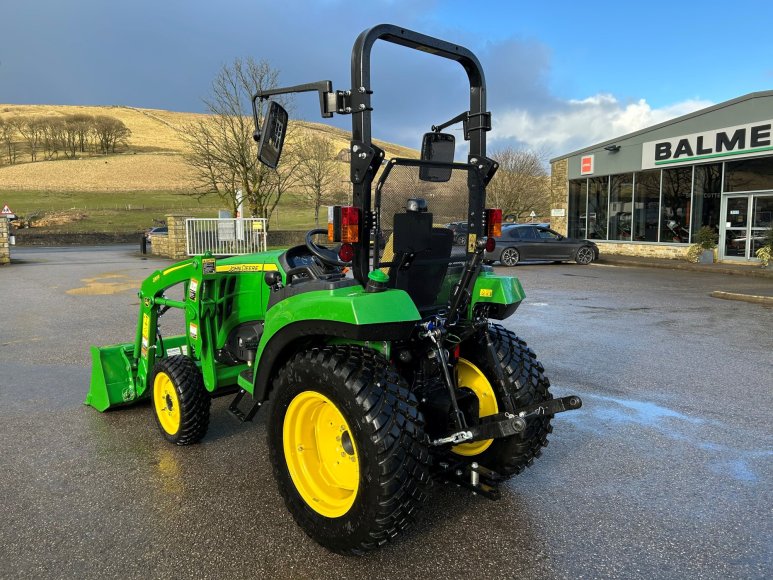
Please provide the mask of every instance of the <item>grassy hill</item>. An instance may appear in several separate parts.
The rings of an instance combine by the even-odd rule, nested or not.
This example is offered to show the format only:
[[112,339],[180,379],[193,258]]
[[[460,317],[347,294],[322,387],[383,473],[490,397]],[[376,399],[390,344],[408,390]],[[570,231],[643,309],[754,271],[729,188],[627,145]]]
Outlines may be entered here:
[[[201,114],[117,106],[0,105],[0,118],[7,119],[17,116],[62,116],[80,113],[111,116],[120,120],[132,131],[127,148],[116,154],[104,156],[84,156],[80,158],[30,162],[27,153],[20,154],[20,162],[14,165],[0,165],[0,205],[7,204],[19,215],[37,214],[44,216],[36,223],[50,231],[132,231],[148,227],[169,212],[185,213],[195,217],[216,216],[217,209],[225,209],[216,196],[209,196],[202,199],[189,195],[192,189],[191,171],[183,159],[188,149],[180,134],[185,126],[207,117]],[[272,227],[292,228],[311,226],[313,211],[298,192],[290,192],[280,205],[277,219],[272,221]],[[349,132],[321,124],[297,121],[301,132],[321,132],[333,140],[336,152],[349,147]],[[417,151],[396,145],[378,142],[390,157],[417,157]],[[342,164],[342,180],[346,179],[345,164]]]

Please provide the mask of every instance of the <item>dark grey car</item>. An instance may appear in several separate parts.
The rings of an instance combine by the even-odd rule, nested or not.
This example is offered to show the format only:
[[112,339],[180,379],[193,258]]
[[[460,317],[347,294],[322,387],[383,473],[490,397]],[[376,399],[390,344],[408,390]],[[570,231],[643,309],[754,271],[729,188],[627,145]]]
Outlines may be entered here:
[[517,224],[503,226],[501,236],[496,238],[496,247],[494,251],[485,253],[485,260],[489,262],[498,261],[507,266],[514,266],[520,262],[532,260],[549,261],[573,261],[585,265],[590,263],[599,258],[599,252],[597,247],[592,241],[567,238],[543,225],[537,224]]

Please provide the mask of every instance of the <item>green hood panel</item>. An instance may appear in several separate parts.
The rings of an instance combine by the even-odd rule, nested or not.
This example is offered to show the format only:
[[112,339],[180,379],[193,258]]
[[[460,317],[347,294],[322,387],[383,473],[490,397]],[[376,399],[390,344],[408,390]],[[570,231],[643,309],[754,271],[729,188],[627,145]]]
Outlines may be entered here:
[[266,314],[266,323],[264,335],[271,334],[285,325],[301,320],[326,320],[357,325],[379,324],[420,320],[420,315],[413,302],[406,292],[394,289],[375,293],[366,293],[360,285],[330,290],[311,291],[285,299],[273,306]]
[[360,326],[419,321],[421,317],[412,300],[405,291],[392,289],[375,293],[366,293],[360,284],[340,289],[312,291],[290,297],[276,304],[266,313],[264,330],[256,357],[258,361],[266,345],[276,333],[289,324],[315,320]]

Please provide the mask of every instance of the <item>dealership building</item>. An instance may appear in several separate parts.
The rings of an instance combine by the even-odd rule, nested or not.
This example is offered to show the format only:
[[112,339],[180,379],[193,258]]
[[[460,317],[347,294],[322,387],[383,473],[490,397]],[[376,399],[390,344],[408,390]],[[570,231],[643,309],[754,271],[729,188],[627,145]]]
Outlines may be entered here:
[[551,212],[551,223],[554,229],[570,237],[593,239],[602,253],[675,258],[683,257],[702,225],[711,227],[719,236],[718,256],[721,261],[756,261],[755,252],[762,244],[765,230],[773,226],[773,90],[750,94],[632,133],[561,156],[551,160],[551,184],[557,200]]

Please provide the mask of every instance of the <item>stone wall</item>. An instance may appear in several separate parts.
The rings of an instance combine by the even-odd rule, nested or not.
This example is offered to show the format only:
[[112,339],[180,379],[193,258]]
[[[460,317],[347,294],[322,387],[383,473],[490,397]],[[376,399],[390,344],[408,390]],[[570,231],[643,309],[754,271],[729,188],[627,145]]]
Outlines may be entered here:
[[289,247],[306,243],[305,242],[305,236],[308,230],[269,230],[267,237],[267,246],[276,248]]
[[36,231],[36,227],[15,230],[15,240],[17,246],[58,246],[89,245],[98,246],[114,244],[135,244],[139,248],[142,236],[142,232],[128,233],[114,233],[92,232],[70,233],[49,233]]
[[151,240],[150,250],[153,255],[157,255],[179,260],[187,257],[186,248],[186,218],[191,216],[180,214],[172,214],[166,216],[166,222],[168,230],[167,235],[151,235]]
[[0,217],[0,265],[10,264],[10,247],[9,242],[10,228],[10,224],[7,218],[3,217]]
[[608,255],[615,255],[628,256],[684,260],[686,257],[688,246],[684,245],[647,244],[625,243],[609,242],[598,240],[594,240],[598,247],[601,257]]
[[552,200],[551,209],[563,209],[564,213],[564,217],[556,216],[550,216],[551,229],[566,236],[568,232],[567,218],[568,214],[568,159],[563,159],[551,164],[551,198]]

